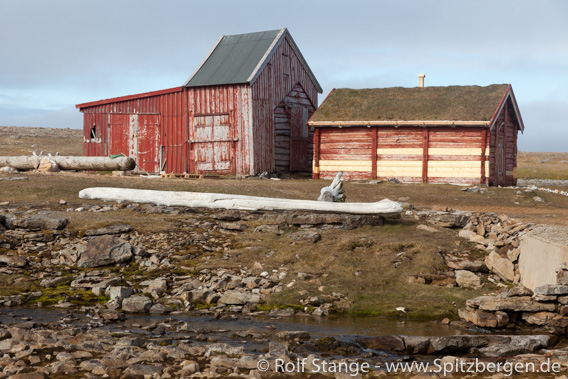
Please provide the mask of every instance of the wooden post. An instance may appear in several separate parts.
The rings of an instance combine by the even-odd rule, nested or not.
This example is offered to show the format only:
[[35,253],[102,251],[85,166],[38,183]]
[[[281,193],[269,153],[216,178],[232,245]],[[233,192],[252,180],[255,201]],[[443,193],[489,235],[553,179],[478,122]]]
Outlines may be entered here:
[[481,154],[481,175],[480,184],[486,184],[486,179],[485,164],[486,160],[485,158],[486,154],[487,134],[487,129],[483,129],[481,133],[482,137]]
[[429,128],[425,127],[423,131],[423,157],[422,178],[422,182],[427,184],[428,180],[428,158],[429,136]]
[[377,162],[378,156],[377,158],[378,142],[378,126],[374,126],[371,132],[372,134],[372,152],[371,156],[372,162],[372,179],[376,179],[377,177]]
[[313,176],[312,174],[313,179],[319,179],[320,175],[319,174],[320,149],[320,128],[316,127],[315,126],[314,135],[314,143],[313,148],[314,152],[313,163]]

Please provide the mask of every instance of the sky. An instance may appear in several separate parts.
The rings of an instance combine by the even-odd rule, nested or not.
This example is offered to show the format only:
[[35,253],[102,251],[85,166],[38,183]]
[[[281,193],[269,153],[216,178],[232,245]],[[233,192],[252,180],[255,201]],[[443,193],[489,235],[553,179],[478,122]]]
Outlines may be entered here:
[[0,125],[70,128],[82,128],[82,115],[74,104],[181,86],[195,70],[221,35],[288,28],[323,89],[320,104],[333,88],[356,88],[413,87],[418,85],[418,73],[425,73],[425,86],[512,84],[525,126],[525,133],[518,138],[520,151],[568,151],[568,30],[568,0],[350,0],[288,0],[284,2],[264,0],[202,0],[96,0],[0,0]]

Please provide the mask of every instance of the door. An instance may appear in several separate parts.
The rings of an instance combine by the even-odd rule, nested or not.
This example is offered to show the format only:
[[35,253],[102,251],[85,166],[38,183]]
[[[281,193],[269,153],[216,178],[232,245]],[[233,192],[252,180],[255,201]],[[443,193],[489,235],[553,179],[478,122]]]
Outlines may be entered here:
[[496,158],[497,176],[497,185],[503,185],[504,183],[505,158],[504,147],[504,137],[502,136],[498,136],[497,143],[497,154]]
[[109,149],[108,151],[109,155],[117,155],[122,154],[126,156],[130,156],[129,146],[130,136],[130,116],[127,114],[109,114]]
[[306,124],[308,120],[308,109],[303,107],[292,107],[290,115],[290,171],[309,171],[308,162],[308,150],[309,142],[307,125]]
[[230,173],[232,169],[233,148],[234,144],[229,114],[221,114],[219,115],[203,115],[194,117],[194,124],[193,137],[191,141],[194,154],[195,173]]
[[137,150],[135,154],[138,165],[144,170],[150,173],[155,173],[160,171],[159,163],[160,137],[159,139],[160,121],[160,115],[154,114],[140,114],[138,117],[138,122],[136,130]]
[[160,124],[160,114],[109,114],[109,121],[110,130],[109,135],[109,155],[116,155],[121,154],[133,158],[138,166],[144,171],[154,173],[159,171],[159,158],[160,140],[159,136]]

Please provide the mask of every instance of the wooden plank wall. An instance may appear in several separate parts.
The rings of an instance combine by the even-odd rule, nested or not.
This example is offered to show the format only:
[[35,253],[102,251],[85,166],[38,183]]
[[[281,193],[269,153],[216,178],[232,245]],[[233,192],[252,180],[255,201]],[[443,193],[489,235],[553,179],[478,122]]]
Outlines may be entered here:
[[[311,103],[307,95],[301,86],[297,84],[278,106],[274,110],[274,147],[275,153],[274,157],[275,163],[275,172],[285,172],[290,171],[290,130],[291,126],[290,109],[293,107],[303,107],[308,108],[308,118],[311,117],[315,110]],[[313,153],[313,139],[314,127],[309,127],[308,132],[308,138],[310,142],[308,146],[308,167],[312,167]]]
[[254,175],[265,171],[272,172],[276,171],[275,158],[275,136],[274,113],[275,108],[299,85],[309,101],[310,105],[314,110],[317,106],[317,90],[306,71],[287,40],[285,39],[278,47],[267,65],[252,85],[252,133],[254,146],[252,164],[247,174]]
[[460,128],[378,127],[367,127],[337,128],[318,128],[314,139],[316,144],[314,156],[314,178],[332,179],[338,171],[344,171],[345,179],[369,179],[374,178],[385,179],[396,178],[403,182],[454,183],[481,183],[485,172],[489,171],[487,136],[485,128]]
[[[165,169],[169,172],[183,172],[185,155],[182,148],[184,141],[184,122],[185,108],[184,93],[181,89],[152,96],[147,96],[82,108],[84,123],[84,134],[83,155],[88,156],[105,156],[109,154],[109,119],[111,114],[126,114],[130,115],[143,114],[161,115],[161,125],[157,130],[159,143],[162,147],[163,159],[166,163]],[[91,142],[90,136],[93,125],[97,125],[98,140]],[[130,128],[126,121],[121,127],[125,129]]]
[[[513,186],[517,185],[517,149],[518,127],[515,121],[513,109],[510,98],[508,99],[502,111],[497,117],[494,128],[490,131],[489,142],[491,149],[489,159],[490,164],[488,181],[490,185]],[[500,135],[503,139],[504,143],[505,167],[503,180],[499,180],[497,172],[497,164],[498,138]]]
[[235,175],[247,175],[251,166],[252,135],[251,130],[251,104],[250,100],[251,92],[250,85],[229,85],[187,88],[187,100],[188,118],[186,155],[189,162],[187,172],[196,173],[195,158],[191,142],[195,133],[193,119],[197,116],[218,115],[225,114],[229,115],[232,132],[232,158],[233,162],[231,168],[227,173],[231,173]]

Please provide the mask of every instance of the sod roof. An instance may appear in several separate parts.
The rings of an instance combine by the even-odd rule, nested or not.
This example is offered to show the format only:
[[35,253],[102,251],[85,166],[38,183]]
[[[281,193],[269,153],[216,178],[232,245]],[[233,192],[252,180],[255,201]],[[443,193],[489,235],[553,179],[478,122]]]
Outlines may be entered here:
[[325,121],[490,121],[492,118],[508,88],[508,84],[495,84],[486,87],[476,86],[460,86],[412,88],[404,88],[400,87],[379,89],[335,89],[315,112],[310,121],[320,122]]

